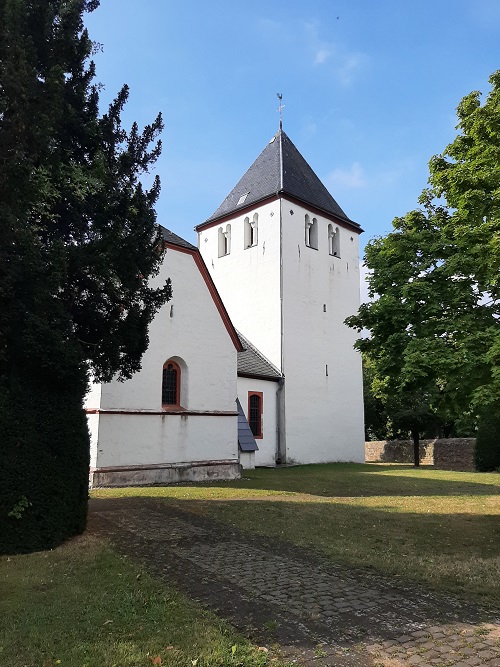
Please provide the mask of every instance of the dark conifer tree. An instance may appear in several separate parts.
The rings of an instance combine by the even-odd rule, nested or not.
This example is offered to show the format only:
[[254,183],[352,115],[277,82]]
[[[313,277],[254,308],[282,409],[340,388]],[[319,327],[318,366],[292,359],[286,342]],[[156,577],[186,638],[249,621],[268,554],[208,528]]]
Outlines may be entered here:
[[129,133],[121,127],[120,115],[129,93],[125,85],[104,116],[99,115],[94,65],[90,59],[93,45],[83,25],[83,14],[98,7],[98,0],[0,0],[0,455],[0,552],[20,552],[52,547],[84,529],[87,509],[89,438],[82,403],[90,376],[105,381],[116,375],[125,380],[138,370],[148,343],[147,328],[158,308],[171,297],[170,283],[159,289],[149,288],[148,279],[158,273],[162,255],[154,208],[161,186],[157,177],[150,190],[144,190],[139,179],[159,157],[161,145],[157,138],[163,127],[161,115],[141,133],[135,123]]

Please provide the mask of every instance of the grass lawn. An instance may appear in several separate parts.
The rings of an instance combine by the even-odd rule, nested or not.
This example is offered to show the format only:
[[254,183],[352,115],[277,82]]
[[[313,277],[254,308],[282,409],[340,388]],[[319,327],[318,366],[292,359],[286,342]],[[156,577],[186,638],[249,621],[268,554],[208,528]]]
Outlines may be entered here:
[[213,615],[205,612],[177,592],[168,589],[91,537],[82,536],[53,551],[0,559],[0,665],[7,667],[149,667],[156,665],[199,667],[229,666],[262,667],[270,661],[270,654],[258,650]]
[[366,567],[382,573],[422,582],[437,590],[449,591],[469,599],[500,604],[500,474],[462,473],[398,465],[329,464],[245,471],[245,478],[237,482],[188,486],[98,490],[91,492],[95,497],[152,496],[161,497],[187,510],[206,514],[219,521],[235,525],[243,530],[280,538],[322,552],[335,562],[355,567]]

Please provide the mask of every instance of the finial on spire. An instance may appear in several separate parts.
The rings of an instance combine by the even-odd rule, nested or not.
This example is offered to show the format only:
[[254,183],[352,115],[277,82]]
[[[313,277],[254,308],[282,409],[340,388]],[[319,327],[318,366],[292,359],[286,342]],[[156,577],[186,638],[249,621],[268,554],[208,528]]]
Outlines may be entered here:
[[278,110],[280,114],[280,118],[279,127],[281,131],[282,129],[282,109],[283,109],[285,105],[282,104],[282,100],[283,96],[281,93],[277,93],[277,96],[280,102],[277,110]]

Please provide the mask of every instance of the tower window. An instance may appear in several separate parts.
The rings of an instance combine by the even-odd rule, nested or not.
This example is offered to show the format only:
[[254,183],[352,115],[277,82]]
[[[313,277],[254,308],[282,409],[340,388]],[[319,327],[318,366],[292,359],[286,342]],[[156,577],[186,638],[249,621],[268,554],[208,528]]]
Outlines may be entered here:
[[253,434],[256,439],[260,439],[263,437],[262,420],[263,394],[262,392],[248,392],[248,423]]
[[225,232],[221,226],[218,231],[218,256],[221,257],[230,254],[231,244],[231,224],[227,224]]
[[307,213],[305,216],[305,242],[306,246],[311,248],[318,249],[318,223],[316,218],[310,219],[310,217]]
[[259,214],[255,213],[252,220],[250,221],[249,217],[246,217],[244,221],[244,238],[245,248],[256,246],[258,242],[258,215]]
[[337,226],[334,230],[333,225],[329,224],[328,229],[328,233],[329,253],[330,255],[340,257],[340,239],[339,230]]

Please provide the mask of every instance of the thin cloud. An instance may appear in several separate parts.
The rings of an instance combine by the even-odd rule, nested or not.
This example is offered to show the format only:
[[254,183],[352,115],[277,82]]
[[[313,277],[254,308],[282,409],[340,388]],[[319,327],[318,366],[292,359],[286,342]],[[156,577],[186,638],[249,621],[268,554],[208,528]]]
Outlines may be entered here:
[[309,138],[317,134],[318,128],[318,127],[317,123],[311,120],[307,120],[303,126],[301,132],[302,136],[305,137]]
[[332,41],[323,40],[320,35],[320,23],[314,20],[305,23],[304,28],[309,47],[309,51],[312,55],[313,64],[317,66],[328,67],[329,69],[343,85],[347,85],[351,83],[357,73],[364,67],[368,60],[367,56],[360,52],[348,52],[339,44]]
[[275,37],[277,34],[281,34],[285,28],[281,22],[272,19],[262,18],[256,23],[261,33]]
[[331,56],[331,51],[325,48],[320,48],[317,52],[314,60],[315,64],[321,64],[325,63],[327,59]]
[[367,184],[363,169],[359,162],[354,162],[349,169],[344,169],[338,168],[331,172],[327,178],[328,182],[334,186],[349,189],[357,189],[366,187]]

